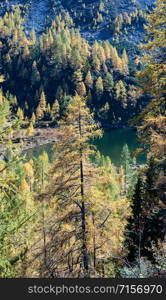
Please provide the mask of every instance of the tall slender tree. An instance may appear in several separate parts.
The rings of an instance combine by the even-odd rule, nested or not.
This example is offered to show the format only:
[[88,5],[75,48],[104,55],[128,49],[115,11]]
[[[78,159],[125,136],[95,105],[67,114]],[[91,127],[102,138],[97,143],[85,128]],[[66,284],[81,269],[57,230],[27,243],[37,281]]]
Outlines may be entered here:
[[55,154],[54,163],[51,172],[50,184],[47,191],[39,199],[51,202],[54,209],[47,221],[47,227],[52,228],[48,233],[47,237],[48,242],[47,247],[51,263],[51,269],[53,276],[91,277],[102,273],[104,260],[106,262],[113,254],[117,253],[117,241],[113,230],[113,237],[111,233],[111,225],[114,220],[111,220],[112,210],[116,210],[116,215],[120,208],[114,207],[111,190],[109,182],[110,178],[107,173],[104,172],[104,168],[95,163],[92,163],[90,157],[94,156],[95,152],[89,143],[90,139],[97,137],[101,135],[101,131],[98,126],[94,121],[93,117],[86,105],[85,100],[76,95],[71,102],[63,119],[59,123],[60,127],[58,131],[58,142],[55,146]]

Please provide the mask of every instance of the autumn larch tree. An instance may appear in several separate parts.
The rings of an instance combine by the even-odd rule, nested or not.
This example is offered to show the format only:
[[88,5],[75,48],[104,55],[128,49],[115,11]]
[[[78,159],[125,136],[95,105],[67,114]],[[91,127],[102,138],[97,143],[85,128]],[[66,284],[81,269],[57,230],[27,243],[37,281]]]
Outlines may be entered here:
[[[49,258],[52,262],[50,266],[53,276],[68,277],[92,277],[98,274],[103,276],[103,264],[111,257],[111,253],[117,254],[117,245],[116,238],[111,233],[111,226],[113,219],[111,221],[112,211],[115,204],[111,203],[110,178],[103,168],[96,164],[92,163],[90,157],[95,155],[93,148],[89,145],[89,140],[101,135],[101,131],[87,108],[85,100],[76,95],[70,104],[63,118],[59,123],[58,137],[58,141],[55,146],[55,157],[51,172],[50,184],[45,193],[40,196],[41,201],[49,202],[52,208],[50,216],[47,221],[47,228],[49,228],[47,235],[48,242],[47,247]],[[109,243],[111,247],[107,247]]]

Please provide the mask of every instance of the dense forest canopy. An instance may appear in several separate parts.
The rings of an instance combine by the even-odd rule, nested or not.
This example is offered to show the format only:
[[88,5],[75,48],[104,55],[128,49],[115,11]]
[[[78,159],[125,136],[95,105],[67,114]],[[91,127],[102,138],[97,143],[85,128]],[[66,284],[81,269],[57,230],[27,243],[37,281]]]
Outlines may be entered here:
[[[166,76],[166,5],[165,0],[147,1],[49,1],[40,1],[39,10],[33,15],[31,5],[35,5],[36,1],[0,1],[0,182],[0,277],[45,277],[49,278],[62,277],[98,277],[102,278],[117,277],[144,277],[165,276],[166,272],[165,260],[166,256],[165,233],[166,226],[165,179],[164,175],[165,157],[165,122]],[[126,144],[120,154],[120,166],[114,166],[110,158],[101,154],[94,145],[93,141],[102,137],[104,131],[129,126],[136,127],[141,144],[139,149],[133,153]],[[25,151],[28,143],[36,141],[40,145],[40,132],[47,143],[49,137],[53,147],[53,159],[51,160],[46,152],[28,159]],[[136,162],[136,156],[144,151],[147,155],[147,163],[139,166]],[[48,17],[41,26],[39,15],[41,7]],[[34,22],[34,17],[37,23],[36,31]]]
[[[58,16],[41,36],[37,38],[34,30],[27,36],[24,29],[24,21],[20,9],[16,8],[12,13],[6,13],[1,20],[1,62],[3,70],[3,74],[6,79],[2,86],[5,93],[9,92],[18,98],[14,100],[14,108],[18,113],[22,113],[29,118],[34,113],[38,119],[46,119],[51,121],[52,117],[50,112],[55,104],[59,105],[59,115],[61,116],[66,108],[71,96],[75,95],[75,90],[81,96],[87,95],[88,105],[92,110],[95,110],[95,117],[101,121],[116,124],[126,124],[127,120],[135,115],[148,101],[135,79],[135,72],[141,67],[137,59],[133,64],[127,54],[125,48],[121,51],[107,41],[101,42],[95,41],[92,46],[83,38],[75,27],[72,18],[67,14]],[[41,105],[44,111],[40,112]],[[19,86],[23,86],[22,90]],[[46,103],[41,104],[42,101]]]

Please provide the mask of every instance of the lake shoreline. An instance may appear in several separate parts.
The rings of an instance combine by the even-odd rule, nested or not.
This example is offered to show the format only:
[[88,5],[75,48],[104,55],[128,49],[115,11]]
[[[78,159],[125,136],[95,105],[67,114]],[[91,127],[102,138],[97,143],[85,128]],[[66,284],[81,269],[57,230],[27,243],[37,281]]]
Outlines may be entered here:
[[[120,164],[120,159],[123,148],[125,144],[127,144],[131,153],[133,156],[136,150],[136,149],[140,148],[140,144],[137,138],[136,132],[136,128],[130,128],[126,127],[128,128],[116,128],[108,131],[104,131],[103,136],[93,141],[93,144],[96,148],[101,154],[101,155],[110,157],[111,160],[114,165],[118,167]],[[34,156],[37,157],[44,151],[48,153],[49,153],[50,157],[52,157],[54,143],[58,142],[58,133],[56,128],[52,129],[52,130],[56,132],[54,139],[52,141],[52,138],[48,138],[48,134],[47,132],[47,137],[46,139],[46,134],[43,141],[41,140],[36,143],[27,144],[24,148],[24,153],[27,153],[28,159],[32,159],[30,158]],[[142,165],[146,163],[146,158],[144,154],[143,154],[138,157],[137,158],[137,165]]]
[[[25,144],[24,150],[27,150],[35,148],[38,146],[42,146],[50,144],[52,144],[58,141],[58,137],[57,128],[59,127],[52,128],[48,127],[50,128],[35,128],[34,131],[35,134],[34,135],[30,137],[26,137],[22,138],[22,140]],[[122,130],[126,129],[127,130],[131,130],[136,131],[136,128],[134,127],[121,126],[117,127],[102,128],[103,130],[103,134],[108,133],[111,131]]]
[[[43,126],[37,126],[39,127],[34,127],[33,131],[30,137],[27,133],[27,128],[23,128],[16,133],[15,134],[11,139],[14,145],[18,145],[22,143],[23,144],[22,149],[23,152],[30,151],[32,151],[39,147],[47,147],[47,145],[51,145],[57,142],[58,140],[58,126],[51,127]],[[103,135],[115,132],[121,131],[136,131],[136,128],[132,127],[122,126],[106,126],[102,127],[103,131]],[[5,147],[4,145],[0,145],[0,155],[3,155],[5,151]]]

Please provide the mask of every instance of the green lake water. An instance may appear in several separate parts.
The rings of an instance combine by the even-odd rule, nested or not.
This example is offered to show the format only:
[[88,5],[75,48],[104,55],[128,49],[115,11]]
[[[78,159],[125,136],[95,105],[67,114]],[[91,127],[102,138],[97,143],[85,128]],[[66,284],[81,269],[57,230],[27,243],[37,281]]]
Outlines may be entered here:
[[[109,156],[114,164],[117,166],[120,164],[120,156],[124,145],[127,144],[131,152],[135,151],[140,145],[139,144],[138,139],[137,141],[136,131],[132,129],[114,129],[107,132],[105,132],[102,138],[95,140],[94,143],[101,154],[105,156]],[[34,156],[36,157],[40,155],[43,151],[46,151],[51,159],[53,154],[52,145],[49,144],[41,146],[26,151],[28,160]],[[137,158],[137,162],[138,164],[142,164],[146,163],[146,155],[142,155]]]
[[[124,145],[127,144],[131,152],[135,151],[140,145],[137,138],[136,130],[127,128],[128,129],[115,129],[111,130],[108,132],[104,133],[103,137],[102,138],[95,141],[95,144],[97,148],[100,152],[102,154],[105,156],[109,156],[114,164],[117,166],[120,164],[120,158],[122,150]],[[137,157],[137,163],[140,164],[145,164],[146,162],[146,155],[144,154]]]

